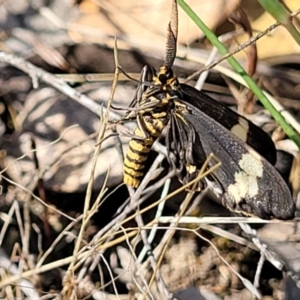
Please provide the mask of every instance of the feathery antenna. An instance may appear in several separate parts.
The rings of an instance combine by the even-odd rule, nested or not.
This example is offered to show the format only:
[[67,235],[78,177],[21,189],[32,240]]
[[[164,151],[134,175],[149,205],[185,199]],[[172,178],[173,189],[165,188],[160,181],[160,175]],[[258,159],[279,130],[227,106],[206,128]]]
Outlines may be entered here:
[[173,65],[176,56],[177,46],[178,25],[178,16],[177,1],[173,0],[172,3],[171,17],[170,21],[168,25],[168,31],[167,36],[166,49],[164,63],[166,67],[171,68]]

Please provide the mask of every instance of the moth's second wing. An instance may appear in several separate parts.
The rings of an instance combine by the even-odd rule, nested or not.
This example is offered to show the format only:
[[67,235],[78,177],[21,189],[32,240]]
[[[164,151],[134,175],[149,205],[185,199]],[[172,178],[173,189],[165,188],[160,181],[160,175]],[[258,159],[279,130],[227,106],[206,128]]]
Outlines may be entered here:
[[[290,219],[294,218],[295,205],[288,188],[281,176],[271,164],[243,141],[209,116],[193,105],[177,99],[177,114],[180,114],[183,120],[188,124],[186,128],[192,126],[196,136],[195,141],[201,145],[194,145],[194,149],[200,149],[206,156],[212,153],[218,157],[222,164],[213,174],[217,184],[219,184],[224,191],[222,199],[224,205],[233,211],[243,213],[247,215],[255,215],[265,219],[275,218],[280,219]],[[197,166],[198,171],[201,165]]]
[[272,140],[267,133],[250,121],[238,114],[234,111],[205,94],[188,85],[181,84],[181,88],[183,95],[183,99],[187,99],[186,101],[202,111],[239,137],[254,149],[261,155],[265,157],[273,166],[276,162],[276,149]]
[[[195,178],[198,174],[198,167],[203,165],[206,159],[206,155],[200,143],[197,143],[198,137],[194,128],[192,124],[188,123],[182,116],[181,114],[175,112],[170,115],[170,120],[167,132],[166,139],[166,143],[168,151],[168,160],[170,164],[175,171],[177,176],[182,183],[185,184],[189,182]],[[201,190],[204,186],[204,182],[199,182],[198,186]]]

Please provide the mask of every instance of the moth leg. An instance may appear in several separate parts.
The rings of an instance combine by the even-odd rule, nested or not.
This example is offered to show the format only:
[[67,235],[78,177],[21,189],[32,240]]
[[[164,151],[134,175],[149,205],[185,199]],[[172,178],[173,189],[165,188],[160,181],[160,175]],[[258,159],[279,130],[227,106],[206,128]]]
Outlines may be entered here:
[[145,125],[141,116],[139,114],[136,119],[137,121],[137,130],[138,128],[140,132],[142,135],[140,136],[139,134],[139,138],[142,138],[143,140],[147,139],[151,137],[149,133],[146,131],[145,126]]
[[123,162],[124,160],[124,154],[122,148],[122,142],[120,138],[120,135],[116,132],[115,128],[111,131],[113,131],[114,139],[116,141],[115,146],[118,153],[121,156],[122,160]]

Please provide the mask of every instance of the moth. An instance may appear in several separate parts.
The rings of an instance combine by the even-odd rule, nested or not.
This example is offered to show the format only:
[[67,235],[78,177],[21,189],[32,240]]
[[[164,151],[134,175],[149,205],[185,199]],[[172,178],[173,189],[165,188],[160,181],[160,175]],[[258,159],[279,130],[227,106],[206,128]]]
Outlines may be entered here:
[[169,163],[174,168],[179,179],[184,184],[189,182],[197,176],[207,157],[212,153],[221,161],[221,166],[214,171],[201,181],[201,187],[210,186],[221,199],[223,205],[231,211],[249,216],[253,215],[265,219],[294,219],[295,206],[288,187],[281,176],[273,166],[276,161],[276,150],[273,142],[267,133],[251,122],[212,98],[188,85],[180,84],[172,69],[176,54],[178,16],[176,0],[173,0],[171,19],[169,23],[165,58],[163,66],[156,73],[153,68],[145,67],[142,73],[142,79],[136,94],[136,98],[131,105],[137,110],[136,117],[137,125],[124,161],[124,183],[137,188],[144,174],[145,164],[154,141],[160,136],[164,128],[166,128],[166,143]]

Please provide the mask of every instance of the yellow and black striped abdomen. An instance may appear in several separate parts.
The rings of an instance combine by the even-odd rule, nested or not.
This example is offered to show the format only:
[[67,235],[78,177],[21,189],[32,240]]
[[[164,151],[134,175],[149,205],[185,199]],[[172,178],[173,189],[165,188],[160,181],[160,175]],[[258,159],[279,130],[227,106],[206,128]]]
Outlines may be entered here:
[[129,143],[129,148],[126,154],[124,162],[124,183],[130,186],[137,188],[144,174],[144,170],[148,155],[155,140],[159,136],[166,125],[168,121],[167,113],[163,111],[159,113],[153,113],[145,115],[140,116],[140,125],[136,128],[134,132],[134,136]]

